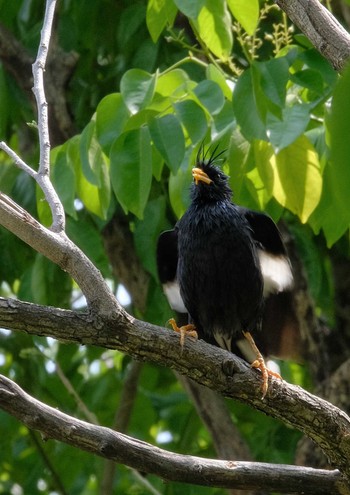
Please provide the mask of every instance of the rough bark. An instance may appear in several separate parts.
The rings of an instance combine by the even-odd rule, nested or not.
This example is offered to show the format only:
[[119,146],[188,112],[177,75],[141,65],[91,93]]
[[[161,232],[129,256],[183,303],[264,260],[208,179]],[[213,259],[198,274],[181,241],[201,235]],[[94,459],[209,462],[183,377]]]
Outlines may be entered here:
[[317,0],[275,0],[275,2],[299,28],[314,45],[319,52],[327,59],[336,70],[341,70],[345,65],[350,55],[350,37],[348,33],[328,10]]

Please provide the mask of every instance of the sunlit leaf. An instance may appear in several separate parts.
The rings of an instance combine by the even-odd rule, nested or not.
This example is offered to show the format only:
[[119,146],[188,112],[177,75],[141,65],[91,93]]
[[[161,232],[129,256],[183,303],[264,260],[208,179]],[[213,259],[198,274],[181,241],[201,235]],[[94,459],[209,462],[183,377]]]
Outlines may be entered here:
[[227,0],[229,8],[233,15],[242,26],[248,34],[252,35],[256,28],[259,16],[259,12],[260,8],[258,0]]
[[233,41],[231,26],[231,19],[224,0],[207,0],[200,12],[196,21],[193,21],[195,27],[198,32],[200,37],[214,55],[223,61],[227,61],[231,53]]
[[327,187],[327,194],[323,194],[322,208],[319,212],[322,227],[324,231],[329,245],[331,245],[349,228],[350,222],[350,202],[349,198],[350,182],[350,138],[350,99],[349,95],[350,73],[350,65],[348,65],[342,74],[334,90],[330,115],[327,121],[327,127],[329,134],[329,141],[331,154],[330,160],[325,169],[325,187]]
[[181,69],[175,69],[160,75],[157,80],[156,87],[156,93],[158,93],[165,97],[172,96],[175,92],[179,98],[181,95],[179,94],[183,87],[185,89],[187,84],[190,80],[187,73]]
[[260,141],[255,144],[255,155],[259,173],[268,192],[272,194],[280,204],[299,216],[300,220],[305,223],[318,204],[320,200],[322,189],[322,178],[318,156],[310,142],[305,136],[300,136],[295,142],[282,150],[276,156],[270,144]]
[[147,5],[146,20],[147,26],[152,38],[153,42],[156,42],[164,29],[167,25],[172,26],[177,12],[177,8],[172,0],[149,0]]
[[201,9],[205,4],[207,0],[174,0],[174,2],[178,8],[185,16],[190,18],[192,19],[196,19]]

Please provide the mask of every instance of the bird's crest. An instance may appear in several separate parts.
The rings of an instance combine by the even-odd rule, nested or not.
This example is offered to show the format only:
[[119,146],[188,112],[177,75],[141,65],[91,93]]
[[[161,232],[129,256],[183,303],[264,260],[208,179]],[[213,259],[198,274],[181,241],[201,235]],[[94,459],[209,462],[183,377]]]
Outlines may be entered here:
[[214,165],[218,160],[218,158],[226,152],[226,149],[225,149],[218,153],[216,153],[219,146],[219,144],[217,144],[214,148],[214,145],[210,145],[205,151],[204,144],[205,143],[202,143],[198,151],[196,159],[196,167],[200,167],[204,165]]

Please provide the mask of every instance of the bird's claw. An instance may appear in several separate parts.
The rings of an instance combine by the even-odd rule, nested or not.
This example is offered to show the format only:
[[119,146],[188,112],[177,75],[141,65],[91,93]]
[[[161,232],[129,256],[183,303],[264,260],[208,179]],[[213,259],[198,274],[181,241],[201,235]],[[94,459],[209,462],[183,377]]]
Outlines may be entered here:
[[190,336],[196,340],[198,339],[198,335],[195,329],[195,325],[191,324],[186,325],[179,327],[178,326],[174,318],[171,318],[168,322],[172,327],[174,331],[178,332],[180,335],[180,344],[182,349],[184,346],[186,336]]
[[262,389],[263,394],[262,395],[262,400],[265,397],[268,389],[268,382],[269,376],[272,377],[282,380],[282,378],[280,374],[271,370],[267,367],[263,358],[262,357],[258,357],[251,365],[252,368],[258,369],[261,371],[263,380]]
[[258,369],[261,371],[263,380],[262,389],[263,394],[262,395],[262,399],[264,399],[266,395],[268,388],[268,382],[269,376],[282,380],[282,377],[277,373],[270,370],[266,365],[264,359],[262,355],[258,349],[250,332],[243,332],[243,334],[250,344],[252,348],[255,353],[257,358],[251,365],[252,368]]

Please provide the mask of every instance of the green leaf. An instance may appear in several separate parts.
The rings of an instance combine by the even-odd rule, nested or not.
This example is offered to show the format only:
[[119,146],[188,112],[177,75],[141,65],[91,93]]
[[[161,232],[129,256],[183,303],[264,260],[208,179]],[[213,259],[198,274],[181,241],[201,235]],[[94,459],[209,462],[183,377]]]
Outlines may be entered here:
[[314,48],[302,51],[299,56],[300,59],[306,66],[322,75],[322,77],[326,83],[325,88],[329,87],[333,87],[336,82],[338,78],[337,72],[325,58]]
[[314,70],[308,68],[298,71],[291,75],[290,77],[292,81],[302,87],[308,88],[310,90],[314,92],[318,95],[322,95],[324,91],[324,81],[320,73]]
[[181,121],[185,128],[193,144],[197,143],[203,139],[207,131],[207,123],[206,116],[204,112],[201,107],[191,100],[185,100],[174,104],[175,110],[177,115]]
[[214,115],[220,112],[224,105],[225,101],[224,95],[220,87],[216,82],[209,80],[202,80],[193,90],[194,94],[202,105],[208,112],[210,115]]
[[248,69],[240,76],[235,86],[232,103],[235,115],[244,137],[249,141],[256,139],[263,140],[267,139],[265,126],[256,106],[256,99],[254,94],[252,77],[252,73],[250,69]]
[[[343,236],[346,231],[348,231],[350,222],[349,213],[349,199],[344,197],[344,191],[349,185],[349,179],[346,171],[341,172],[335,169],[333,164],[329,163],[325,168],[323,175],[324,185],[320,202],[318,207],[312,215],[309,222],[315,233],[319,233],[322,228],[327,242],[327,246],[330,247]],[[340,183],[343,178],[343,184]]]
[[197,18],[200,11],[205,4],[207,0],[174,0],[174,2],[178,8],[185,16],[190,18],[191,19],[195,19]]
[[[67,152],[67,159],[68,165],[75,171],[75,177],[76,195],[83,203],[87,209],[101,218],[105,218],[109,204],[110,196],[110,187],[109,182],[105,178],[108,173],[108,164],[106,163],[100,168],[100,183],[101,187],[99,188],[86,179],[82,169],[80,157],[80,136],[76,136],[68,141]],[[105,161],[105,158],[100,157]]]
[[95,122],[91,121],[84,130],[80,138],[80,147],[79,145],[82,172],[89,183],[96,186],[99,200],[99,204],[98,215],[102,218],[106,218],[107,211],[109,206],[110,198],[109,165],[108,159],[101,149],[96,137],[96,129]]
[[206,0],[206,2],[199,14],[197,20],[192,21],[194,26],[197,31],[199,36],[206,45],[210,51],[222,61],[227,62],[231,53],[233,42],[231,27],[231,18],[224,0]]
[[148,29],[151,35],[152,39],[154,43],[156,42],[166,26],[172,26],[177,12],[177,8],[172,0],[148,0],[146,16],[146,21]]
[[230,101],[232,100],[232,89],[230,85],[231,81],[229,83],[225,76],[225,73],[217,68],[214,64],[209,64],[206,69],[206,73],[207,79],[211,80],[217,83],[220,87],[224,95],[224,97]]
[[157,181],[160,181],[161,179],[164,164],[164,160],[163,158],[156,148],[152,142],[152,171],[153,175]]
[[250,144],[242,135],[237,128],[232,131],[228,150],[227,159],[229,170],[230,182],[232,185],[234,196],[238,203],[242,203],[241,194],[241,190],[245,181],[248,170],[247,165],[247,160],[250,148]]
[[249,35],[253,35],[256,28],[259,16],[259,11],[260,9],[258,0],[227,0],[228,6],[232,14],[242,26]]
[[157,79],[157,73],[153,74],[149,74],[148,72],[138,69],[131,69],[124,74],[120,83],[120,88],[121,94],[126,105],[130,112],[134,114],[140,110],[145,108],[152,100]]
[[125,212],[129,211],[135,214],[138,218],[142,218],[149,194],[151,185],[152,175],[152,157],[149,131],[147,127],[142,128],[123,133],[114,143],[111,149],[110,155],[111,165],[111,178],[112,186],[118,200]]
[[165,197],[161,196],[148,202],[144,212],[144,219],[136,222],[134,234],[135,245],[137,252],[144,267],[157,280],[156,253],[156,248],[158,237],[164,224],[166,204]]
[[125,104],[121,94],[117,93],[113,93],[103,98],[97,107],[96,114],[96,133],[98,141],[104,152],[108,155],[113,142],[121,133],[130,115],[130,114]]
[[70,300],[70,295],[72,283],[70,277],[57,266],[42,255],[38,254],[37,253],[31,274],[31,284],[32,302],[47,305],[59,307],[69,307]]
[[261,141],[254,144],[256,162],[259,170],[259,173],[268,192],[272,194],[280,204],[299,216],[302,223],[306,222],[319,203],[322,190],[322,178],[318,156],[315,150],[308,139],[304,136],[300,136],[294,143],[285,148],[276,156],[270,144]]
[[172,208],[177,218],[181,217],[188,207],[190,202],[190,187],[192,183],[191,165],[193,149],[189,148],[186,151],[184,159],[181,167],[175,175],[171,172],[169,179],[169,197]]
[[109,264],[106,256],[106,252],[102,242],[101,234],[87,214],[83,212],[79,212],[79,217],[77,221],[70,218],[67,219],[67,233],[69,237],[82,250],[102,273],[104,277],[110,277],[111,275]]
[[220,140],[220,143],[223,148],[229,144],[226,144],[226,140],[229,140],[233,130],[236,126],[235,117],[233,111],[232,106],[229,101],[226,100],[223,107],[220,112],[214,115],[212,124],[211,129],[211,139],[216,141]]
[[350,202],[349,198],[350,184],[350,100],[349,92],[350,76],[350,66],[349,63],[343,72],[334,90],[330,115],[326,122],[329,134],[330,154],[330,161],[325,169],[325,176],[327,191],[327,196],[324,197],[323,207],[320,213],[324,218],[322,223],[322,227],[325,233],[329,245],[333,244],[349,227],[350,221]]
[[65,212],[74,218],[76,218],[76,211],[74,206],[75,194],[75,173],[71,165],[67,160],[66,148],[64,145],[58,152],[55,159],[52,163],[52,180],[57,193],[64,207]]
[[8,123],[11,110],[11,97],[8,90],[8,86],[6,81],[3,64],[0,68],[0,104],[1,108],[0,117],[0,136],[2,137],[6,134],[6,130]]
[[276,154],[282,149],[288,146],[304,132],[310,120],[309,105],[295,104],[293,106],[284,108],[282,111],[282,121],[273,114],[268,114],[267,119],[267,130],[269,139],[275,150]]
[[185,144],[183,132],[180,124],[176,116],[172,114],[167,114],[165,116],[151,120],[149,126],[152,139],[156,147],[173,173],[176,173],[183,159],[185,151]]
[[260,77],[258,79],[258,84],[266,98],[271,102],[278,107],[284,107],[286,94],[286,88],[289,77],[289,65],[285,56],[279,58],[273,59],[266,62],[254,62],[252,65],[253,72],[257,71]]
[[120,47],[126,47],[127,45],[133,38],[138,36],[138,31],[142,28],[143,22],[144,24],[146,6],[142,3],[136,3],[134,4],[130,4],[121,11],[120,20],[116,31],[118,43]]
[[186,72],[181,69],[175,69],[168,72],[163,73],[158,77],[156,85],[156,92],[164,97],[168,97],[176,93],[177,97],[181,96],[187,92],[187,85],[190,80]]
[[80,137],[80,155],[82,170],[86,178],[90,183],[94,185],[99,186],[99,169],[101,161],[101,156],[102,152],[98,142],[97,143],[95,132],[95,121],[90,121],[84,129]]

